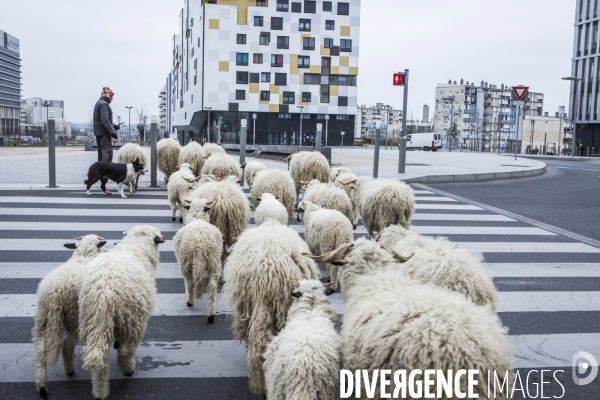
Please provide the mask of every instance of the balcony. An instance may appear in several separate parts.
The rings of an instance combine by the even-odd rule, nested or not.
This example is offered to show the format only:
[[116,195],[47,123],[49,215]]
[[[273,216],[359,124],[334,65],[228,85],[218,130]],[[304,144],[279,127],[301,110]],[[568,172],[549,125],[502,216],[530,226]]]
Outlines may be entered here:
[[488,107],[486,106],[492,106],[492,103],[490,102],[485,102],[484,105],[484,106]]
[[484,111],[483,114],[486,115],[492,115],[492,111]]

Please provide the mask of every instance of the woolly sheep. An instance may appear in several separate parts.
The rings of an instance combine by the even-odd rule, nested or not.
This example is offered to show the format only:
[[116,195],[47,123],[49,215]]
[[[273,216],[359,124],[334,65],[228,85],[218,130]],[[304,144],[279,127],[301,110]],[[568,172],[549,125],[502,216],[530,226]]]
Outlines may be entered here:
[[193,167],[187,163],[182,163],[178,171],[172,174],[168,184],[167,183],[168,195],[168,199],[170,204],[172,216],[172,220],[175,221],[176,217],[177,205],[179,205],[180,215],[179,221],[182,222],[185,215],[185,210],[183,201],[189,194],[191,183],[196,179],[193,172]]
[[391,225],[383,230],[377,237],[377,241],[391,247],[392,254],[405,254],[414,253],[415,255],[411,260],[403,265],[404,271],[413,278],[422,283],[431,283],[465,295],[470,300],[479,305],[490,305],[494,310],[497,297],[497,292],[491,277],[483,264],[483,258],[480,253],[475,253],[456,247],[445,238],[434,238],[420,235],[414,232],[409,231],[398,225]]
[[177,171],[177,167],[179,164],[179,155],[181,150],[181,146],[178,141],[172,138],[167,138],[160,140],[157,144],[157,168],[164,173],[167,184],[171,174]]
[[96,399],[105,399],[109,393],[109,375],[107,357],[111,343],[116,341],[121,345],[118,349],[118,365],[121,372],[130,377],[135,371],[135,352],[144,335],[148,320],[154,306],[156,293],[155,270],[159,262],[158,244],[164,242],[159,229],[143,224],[125,232],[125,237],[112,249],[98,256],[90,262],[87,273],[82,279],[79,300],[79,332],[83,345],[81,351],[84,369],[92,372],[92,393]]
[[221,153],[226,154],[226,151],[219,145],[212,143],[206,143],[203,145],[203,149],[205,154],[205,159],[216,153]]
[[229,180],[210,182],[200,184],[189,194],[188,199],[191,200],[203,198],[214,203],[209,213],[210,217],[210,222],[218,228],[223,236],[223,250],[222,259],[224,260],[226,256],[226,249],[232,246],[248,225],[250,218],[250,211],[247,198],[241,187],[236,183]]
[[331,400],[339,397],[339,372],[341,360],[341,340],[334,325],[337,318],[333,308],[325,296],[323,288],[332,284],[323,285],[318,280],[303,280],[299,282],[291,282],[295,289],[291,295],[295,297],[287,315],[286,326],[269,344],[264,356],[265,360],[264,365],[267,397],[271,399],[306,400]]
[[358,177],[354,173],[350,172],[343,172],[338,175],[333,183],[333,185],[344,190],[352,202],[352,206],[353,214],[352,222],[354,227],[358,224],[359,214],[358,208],[354,199],[354,193],[356,188],[356,184]]
[[[351,199],[343,189],[327,184],[321,183],[317,180],[312,180],[306,187],[302,200],[307,200],[320,205],[323,208],[336,210],[340,212],[353,222],[353,207]],[[355,223],[352,228],[356,228]]]
[[256,175],[259,171],[267,169],[266,165],[260,162],[256,161],[250,161],[245,164],[246,180],[249,187],[250,188],[252,188],[252,186],[254,179]]
[[213,204],[205,199],[197,199],[183,207],[190,208],[185,216],[185,225],[175,235],[173,240],[176,256],[184,281],[188,308],[192,307],[195,299],[201,299],[204,291],[204,271],[208,273],[208,284],[207,288],[208,302],[207,309],[208,323],[212,324],[214,321],[217,286],[221,273],[221,253],[223,245],[223,237],[218,228],[210,224],[208,212]]
[[347,168],[343,167],[339,167],[337,168],[331,168],[330,173],[329,180],[331,183],[335,182],[335,181],[340,174],[348,173],[352,173],[352,171]]
[[213,153],[205,162],[201,170],[201,174],[212,174],[219,180],[227,178],[230,176],[237,176],[238,180],[242,178],[242,170],[238,162],[236,162],[230,155],[219,153]]
[[289,172],[294,181],[296,190],[296,197],[298,198],[300,190],[302,186],[301,181],[308,182],[314,179],[316,179],[323,183],[329,182],[330,167],[328,162],[324,155],[318,152],[301,151],[301,152],[290,155],[284,160],[288,165]]
[[275,219],[283,225],[289,225],[289,215],[284,205],[278,201],[276,197],[269,193],[263,193],[259,198],[259,205],[256,209],[255,214],[255,223],[259,226],[265,221],[270,218]]
[[[117,158],[116,163],[129,164],[135,161],[140,162],[144,167],[147,167],[148,163],[145,151],[137,144],[131,143],[127,143],[118,150],[117,154]],[[133,185],[133,192],[137,191],[139,180],[140,175],[138,174],[135,182]]]
[[[320,206],[304,199],[298,206],[298,221],[303,223],[305,227],[305,239],[312,253],[320,255],[330,252],[345,243],[351,243],[353,239],[352,227],[347,217],[335,210],[324,209]],[[333,264],[326,264],[330,282],[333,283],[331,291],[335,291],[338,283],[338,266]]]
[[180,165],[185,163],[191,164],[194,176],[201,176],[201,171],[205,162],[206,156],[205,152],[203,148],[199,143],[194,141],[190,141],[187,145],[182,148],[179,154],[178,163]]
[[[504,376],[506,372],[512,373],[513,353],[507,337],[507,332],[496,314],[467,300],[462,295],[428,284],[423,284],[409,277],[390,254],[373,241],[362,238],[351,244],[347,244],[321,257],[312,257],[318,261],[344,264],[341,274],[344,302],[344,317],[342,331],[343,348],[342,352],[343,368],[351,370],[367,369],[370,374],[376,369],[404,370],[429,369],[455,372],[462,369],[479,370],[479,376],[486,377],[489,371],[496,371],[498,376]],[[480,379],[475,391],[487,399],[487,384],[485,379]],[[464,375],[459,384],[464,391],[467,385]],[[505,393],[498,398],[505,399],[509,396]],[[437,392],[434,384],[432,392]]]
[[287,312],[292,302],[289,280],[317,279],[318,273],[316,266],[309,258],[304,257],[300,254],[308,251],[308,246],[293,229],[281,224],[273,219],[269,219],[257,228],[246,231],[239,238],[225,264],[224,271],[225,284],[223,290],[226,295],[233,314],[233,326],[238,340],[247,342],[247,357],[249,372],[249,384],[251,391],[257,394],[264,393],[265,389],[263,366],[263,355],[270,340],[284,328]]
[[[87,269],[88,263],[101,252],[101,247],[107,243],[103,238],[95,235],[89,235],[82,237],[77,237],[75,242],[63,245],[70,249],[75,249],[74,253],[66,263],[50,272],[38,285],[38,302],[34,327],[32,333],[36,356],[36,385],[41,399],[47,399],[47,366],[56,364],[62,344],[62,351],[64,368],[67,375],[74,375],[74,352],[78,339],[78,299],[81,279]],[[62,343],[64,333],[68,334],[66,340]]]
[[259,197],[264,193],[269,193],[275,196],[286,208],[289,220],[294,219],[294,207],[297,200],[294,182],[289,173],[283,171],[271,169],[267,169],[258,172],[255,177],[251,190],[251,201],[253,209],[256,210],[259,204]]

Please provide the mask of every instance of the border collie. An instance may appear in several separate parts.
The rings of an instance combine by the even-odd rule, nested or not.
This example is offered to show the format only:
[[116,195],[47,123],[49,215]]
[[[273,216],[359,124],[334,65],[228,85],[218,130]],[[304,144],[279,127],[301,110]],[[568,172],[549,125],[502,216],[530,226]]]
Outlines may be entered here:
[[126,198],[123,188],[123,184],[128,185],[130,194],[134,193],[133,185],[135,184],[136,179],[140,174],[144,176],[144,167],[137,158],[132,164],[121,164],[108,161],[99,161],[91,165],[88,171],[88,179],[83,182],[87,185],[87,195],[92,196],[90,189],[96,182],[101,181],[101,189],[108,195],[113,194],[106,189],[106,184],[109,179],[117,183],[118,191],[122,198]]

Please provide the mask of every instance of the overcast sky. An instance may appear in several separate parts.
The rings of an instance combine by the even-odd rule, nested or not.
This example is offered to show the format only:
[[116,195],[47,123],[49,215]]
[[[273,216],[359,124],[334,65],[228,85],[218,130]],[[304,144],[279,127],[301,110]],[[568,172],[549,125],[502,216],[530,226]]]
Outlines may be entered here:
[[[433,105],[436,83],[446,83],[449,79],[512,85],[523,84],[545,94],[544,110],[553,115],[559,105],[568,105],[569,84],[559,79],[570,74],[570,60],[572,53],[575,0],[362,0],[358,104],[374,105],[377,101],[400,108],[402,104],[402,89],[391,86],[393,72],[410,68],[410,86],[408,106],[416,119],[421,119],[423,104]],[[164,84],[171,65],[171,38],[177,29],[182,0],[105,0],[98,2],[75,0],[1,0],[0,29],[20,39],[23,77],[23,98],[36,97],[65,100],[65,117],[74,122],[90,121],[93,106],[103,86],[110,86],[115,92],[115,99],[112,105],[115,117],[120,114],[127,123],[127,106],[147,105],[150,114],[158,114],[158,94]]]

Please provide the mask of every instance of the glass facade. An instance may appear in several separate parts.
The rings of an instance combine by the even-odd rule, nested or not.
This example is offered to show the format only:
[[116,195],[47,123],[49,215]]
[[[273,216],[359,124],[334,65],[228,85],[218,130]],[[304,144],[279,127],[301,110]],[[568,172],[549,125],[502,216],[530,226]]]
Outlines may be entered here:
[[20,127],[21,91],[21,68],[19,54],[19,50],[20,44],[18,39],[13,37],[5,32],[0,31],[0,136],[6,138],[18,136]]

